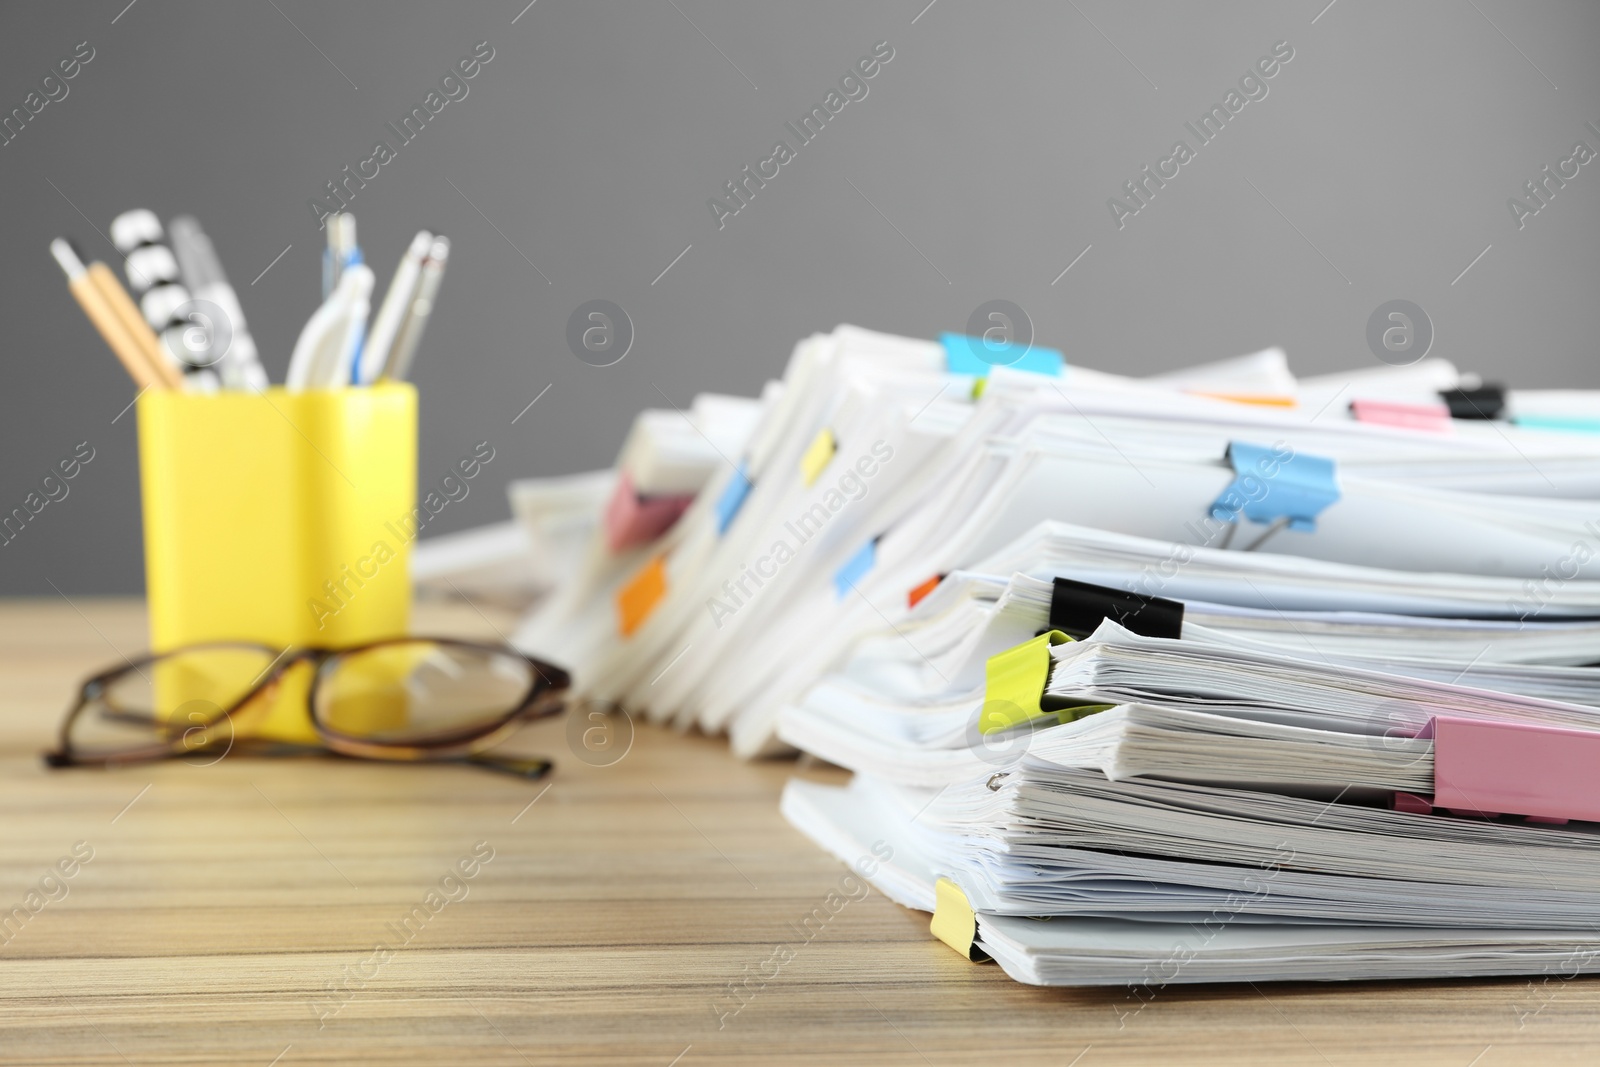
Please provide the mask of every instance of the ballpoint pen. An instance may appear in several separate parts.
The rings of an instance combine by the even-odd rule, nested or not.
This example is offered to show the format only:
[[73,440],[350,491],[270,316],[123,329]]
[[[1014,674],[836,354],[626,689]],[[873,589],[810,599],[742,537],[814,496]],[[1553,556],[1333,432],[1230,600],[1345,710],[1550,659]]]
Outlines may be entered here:
[[335,359],[329,367],[322,384],[326,388],[346,388],[352,383],[356,362],[364,345],[371,308],[370,303],[375,286],[375,275],[363,262],[347,263],[341,276],[341,281],[350,276],[343,340],[335,351]]
[[421,269],[416,295],[404,320],[384,366],[382,377],[404,380],[408,373],[422,334],[426,327],[448,261],[450,242],[446,237],[435,237]]
[[416,234],[398,266],[363,347],[354,378],[355,384],[369,384],[380,377],[417,293],[422,267],[433,241],[432,235],[425,229]]
[[350,362],[364,324],[373,283],[372,271],[363,264],[354,264],[342,271],[339,285],[331,296],[312,315],[298,337],[291,359],[285,386],[291,391],[341,386],[348,383]]
[[348,212],[339,212],[326,223],[327,243],[323,258],[322,288],[324,300],[328,298],[335,290],[343,270],[353,256],[359,261],[359,249],[356,237],[356,225],[354,216]]

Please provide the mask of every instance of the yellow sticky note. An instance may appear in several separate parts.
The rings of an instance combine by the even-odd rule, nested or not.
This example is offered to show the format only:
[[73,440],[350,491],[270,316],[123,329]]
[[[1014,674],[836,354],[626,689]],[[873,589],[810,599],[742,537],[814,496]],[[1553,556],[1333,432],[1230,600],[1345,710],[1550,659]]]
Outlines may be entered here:
[[808,487],[815,483],[834,455],[837,449],[837,441],[832,431],[825,428],[815,438],[802,457],[801,464],[804,485]]
[[665,554],[655,557],[631,580],[619,592],[616,599],[619,632],[625,637],[630,636],[644,623],[665,594],[667,588]]

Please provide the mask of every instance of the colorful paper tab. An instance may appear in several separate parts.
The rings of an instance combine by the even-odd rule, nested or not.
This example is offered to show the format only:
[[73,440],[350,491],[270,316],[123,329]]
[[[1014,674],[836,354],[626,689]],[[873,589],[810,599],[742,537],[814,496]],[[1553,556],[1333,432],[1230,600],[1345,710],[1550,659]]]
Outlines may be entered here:
[[1196,390],[1187,390],[1189,395],[1247,405],[1284,408],[1293,408],[1299,405],[1297,399],[1293,397],[1271,394],[1241,394],[1209,392]]
[[615,553],[651,542],[674,525],[694,500],[694,495],[643,497],[638,495],[628,471],[623,471],[618,478],[604,516],[604,526],[608,551]]
[[1511,421],[1520,428],[1590,434],[1600,433],[1600,418],[1579,416],[1533,415],[1516,415]]
[[878,538],[873,538],[865,543],[834,575],[834,584],[838,598],[843,599],[851,590],[872,568],[875,562],[875,552]]
[[1057,350],[1041,346],[1024,346],[948,332],[941,335],[940,341],[945,350],[947,371],[952,374],[971,375],[982,378],[987,376],[994,366],[1003,366],[1016,370],[1058,377],[1063,374],[1066,365],[1062,353]]
[[801,458],[801,469],[804,485],[808,487],[815,483],[829,463],[837,450],[837,440],[832,430],[825,428],[819,432]]
[[746,463],[741,461],[732,478],[719,497],[714,508],[717,532],[719,536],[723,535],[741,508],[753,486]]
[[1442,433],[1454,432],[1450,408],[1442,401],[1431,403],[1405,403],[1383,400],[1359,398],[1351,401],[1350,412],[1356,420],[1366,423]]
[[617,594],[618,628],[621,635],[625,637],[631,636],[648,618],[668,590],[664,552],[652,558]]
[[909,591],[908,596],[908,608],[913,608],[936,588],[945,576],[936,574]]

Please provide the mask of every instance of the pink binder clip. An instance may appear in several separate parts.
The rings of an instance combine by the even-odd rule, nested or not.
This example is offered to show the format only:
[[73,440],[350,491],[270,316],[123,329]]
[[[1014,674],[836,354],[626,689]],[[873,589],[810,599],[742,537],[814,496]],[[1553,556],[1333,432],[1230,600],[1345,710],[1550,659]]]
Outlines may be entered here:
[[607,505],[604,521],[608,549],[613,553],[653,541],[673,525],[694,500],[693,495],[642,497],[637,493],[629,473],[624,469],[619,475],[612,495]]
[[1434,740],[1434,793],[1431,799],[1407,793],[1395,793],[1394,809],[1422,814],[1441,809],[1460,815],[1491,817],[1501,814],[1519,815],[1536,822],[1564,823],[1569,820],[1600,821],[1600,732],[1531,724],[1435,716],[1418,736]]
[[1361,422],[1442,433],[1450,433],[1454,430],[1449,409],[1443,402],[1430,403],[1426,402],[1399,402],[1370,399],[1356,399],[1351,402],[1350,409],[1354,418]]

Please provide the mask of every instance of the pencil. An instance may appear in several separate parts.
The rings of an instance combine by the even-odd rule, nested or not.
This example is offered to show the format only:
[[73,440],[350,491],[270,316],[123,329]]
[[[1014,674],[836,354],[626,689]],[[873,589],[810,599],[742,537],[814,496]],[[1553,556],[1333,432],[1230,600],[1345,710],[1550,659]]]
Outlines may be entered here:
[[141,345],[129,333],[67,240],[59,238],[51,242],[51,252],[68,277],[70,290],[87,316],[141,390],[152,388],[168,388],[166,382],[151,365]]
[[185,387],[181,373],[155,333],[144,319],[142,313],[110,268],[101,261],[88,264],[87,273],[129,334],[141,348],[149,365],[169,388],[180,390]]

